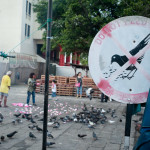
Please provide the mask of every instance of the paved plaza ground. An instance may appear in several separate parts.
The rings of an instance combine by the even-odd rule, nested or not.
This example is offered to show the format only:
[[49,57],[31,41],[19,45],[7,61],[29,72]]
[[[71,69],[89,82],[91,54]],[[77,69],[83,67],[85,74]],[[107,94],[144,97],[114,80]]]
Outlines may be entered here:
[[[124,141],[125,119],[124,112],[126,104],[119,103],[115,101],[110,102],[106,103],[101,103],[99,98],[95,98],[91,101],[87,98],[82,98],[82,99],[74,97],[64,96],[58,96],[58,101],[53,100],[49,100],[49,106],[48,108],[49,112],[48,121],[51,116],[58,115],[58,119],[63,116],[69,115],[71,118],[73,113],[77,113],[81,111],[84,103],[85,103],[90,110],[91,106],[98,108],[103,108],[106,112],[109,108],[117,110],[113,119],[109,113],[106,114],[107,118],[107,122],[104,124],[99,123],[95,125],[95,129],[90,129],[82,123],[68,122],[64,123],[60,120],[60,128],[56,129],[48,126],[48,130],[51,132],[55,139],[48,139],[47,141],[55,142],[56,144],[47,148],[47,149],[58,150],[124,150]],[[31,122],[21,118],[22,123],[16,123],[14,126],[11,121],[16,118],[13,114],[17,111],[26,112],[24,111],[31,112],[33,116],[37,114],[39,115],[39,118],[33,118],[37,123],[39,127],[43,128],[43,122],[37,120],[42,118],[44,98],[43,94],[36,94],[36,102],[37,106],[33,106],[29,108],[16,106],[13,106],[12,103],[26,103],[26,99],[27,95],[26,93],[27,89],[27,85],[16,85],[11,87],[9,94],[8,101],[8,108],[1,107],[0,110],[4,117],[3,121],[0,125],[0,136],[4,135],[6,139],[0,143],[0,150],[42,150],[42,134],[35,129],[32,130],[27,127],[32,124]],[[136,125],[134,121],[132,121],[131,135],[130,142],[130,150],[132,150],[135,143],[135,137],[137,133],[135,131],[135,125]],[[10,133],[14,131],[19,131],[12,139],[8,139],[6,136],[9,132]],[[95,142],[92,137],[93,130],[97,134],[98,138]],[[38,138],[34,139],[30,139],[29,132],[31,132]],[[81,139],[77,136],[79,134],[84,134],[88,135],[85,138]],[[136,115],[131,119],[134,120],[139,119],[140,116]],[[29,102],[32,104],[32,101]]]

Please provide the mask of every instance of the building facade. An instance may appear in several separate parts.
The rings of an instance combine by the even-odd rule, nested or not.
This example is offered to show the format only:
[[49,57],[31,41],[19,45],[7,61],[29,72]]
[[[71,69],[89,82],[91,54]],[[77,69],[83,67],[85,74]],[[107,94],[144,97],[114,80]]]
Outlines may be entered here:
[[[43,43],[42,40],[42,35],[43,31],[38,29],[40,25],[36,22],[36,15],[33,11],[33,4],[37,3],[38,0],[2,0],[4,1],[0,1],[0,21],[1,19],[0,28],[0,51],[2,51],[6,53],[7,54],[15,55],[17,57],[14,59],[6,59],[4,60],[1,56],[0,59],[0,64],[3,68],[0,74],[0,77],[8,71],[6,70],[12,70],[13,72],[13,81],[16,82],[16,77],[18,74],[20,75],[19,80],[22,81],[26,78],[27,78],[30,72],[34,72],[38,73],[39,63],[46,61],[37,55],[39,48]],[[41,72],[43,72],[42,69]]]
[[[36,22],[36,15],[33,11],[33,5],[37,3],[40,0],[1,0],[0,3],[0,39],[0,51],[4,52],[7,54],[11,55],[16,56],[16,58],[4,59],[0,56],[0,67],[1,65],[0,80],[4,74],[9,70],[13,71],[12,82],[15,83],[26,81],[28,77],[31,72],[35,72],[39,78],[41,74],[44,74],[44,69],[45,59],[42,59],[46,56],[40,51],[43,44],[42,38],[43,30],[39,30],[37,29],[41,26]],[[69,67],[67,69],[71,68],[70,63],[76,64],[80,64],[80,63],[79,59],[80,55],[79,53],[75,53],[71,54],[68,56],[67,55],[62,53],[62,48],[63,47],[59,46],[55,50],[51,51],[51,63],[56,63],[59,71],[58,75],[63,75],[64,73],[65,72],[65,76],[67,76],[67,72],[63,70],[65,65]],[[73,74],[69,74],[70,72],[69,70],[68,72],[69,76]],[[74,72],[73,69],[72,72]],[[45,21],[46,23],[46,18]],[[66,67],[65,68],[66,71]]]
[[[33,11],[33,4],[34,4],[39,0],[12,0],[14,1],[7,0],[3,0],[5,1],[0,1],[0,17],[1,21],[0,26],[0,49],[4,50],[6,53],[8,52],[14,48],[14,51],[17,53],[22,53],[32,55],[36,55],[37,53],[37,48],[38,44],[42,44],[42,35],[43,31],[39,30],[38,32],[39,24],[35,21],[36,19],[36,15]],[[36,32],[32,35],[30,35],[34,32]],[[14,47],[17,45],[18,45],[15,49]],[[20,45],[18,44],[21,43]]]

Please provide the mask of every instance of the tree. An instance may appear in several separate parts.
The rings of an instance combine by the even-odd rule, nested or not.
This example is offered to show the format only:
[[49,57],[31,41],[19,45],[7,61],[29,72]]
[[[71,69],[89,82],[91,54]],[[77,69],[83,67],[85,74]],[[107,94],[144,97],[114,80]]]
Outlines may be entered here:
[[[54,0],[53,3],[53,15],[52,22],[53,20],[52,31],[52,37],[54,37],[52,41],[52,47],[54,48],[59,44],[61,43],[57,42],[60,40],[58,40],[61,35],[61,31],[63,30],[64,26],[64,19],[65,21],[63,14],[65,13],[66,1],[67,0]],[[37,14],[37,18],[36,21],[41,25],[39,26],[43,26],[43,27],[40,29],[45,29],[45,32],[43,34],[43,39],[44,43],[42,49],[42,51],[45,51],[46,49],[46,32],[47,28],[46,24],[44,27],[43,25],[46,23],[47,19],[47,12],[48,2],[44,0],[39,1],[36,5],[35,3],[33,6],[33,11]]]
[[[62,46],[64,52],[70,53],[71,52],[80,52],[84,54],[82,56],[86,57],[90,47],[92,41],[98,31],[105,25],[109,22],[120,17],[132,15],[138,15],[148,17],[150,17],[150,1],[148,0],[93,0],[53,0],[53,25],[52,36],[53,34],[52,46],[53,48],[59,44]],[[37,21],[42,25],[46,19],[47,3],[46,1],[41,1],[36,5],[34,5],[34,10],[37,14]]]
[[121,16],[131,16],[135,15],[147,17],[149,18],[150,16],[150,1],[148,0],[121,0],[120,4],[120,8],[124,8],[122,10]]

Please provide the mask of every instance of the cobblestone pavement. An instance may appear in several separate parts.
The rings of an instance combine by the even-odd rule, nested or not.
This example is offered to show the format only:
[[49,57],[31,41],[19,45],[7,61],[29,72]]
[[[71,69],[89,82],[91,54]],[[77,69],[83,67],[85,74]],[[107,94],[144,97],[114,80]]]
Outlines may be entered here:
[[[92,135],[93,130],[88,128],[86,125],[80,123],[70,122],[64,123],[60,121],[60,129],[54,129],[48,126],[48,130],[51,132],[55,139],[49,139],[46,141],[51,141],[57,143],[54,145],[46,149],[61,150],[123,150],[124,146],[124,140],[125,118],[123,115],[123,110],[124,112],[126,104],[119,103],[114,101],[106,103],[101,103],[99,99],[94,98],[91,102],[88,98],[80,98],[65,96],[58,96],[58,101],[53,100],[49,100],[49,119],[51,115],[58,115],[58,117],[67,115],[72,116],[73,113],[77,113],[83,110],[81,108],[84,103],[89,107],[93,106],[97,108],[103,108],[106,112],[109,108],[117,110],[115,114],[118,117],[112,118],[110,114],[106,114],[108,121],[104,124],[98,123],[95,127],[94,132],[98,135],[98,140],[94,141]],[[42,94],[36,94],[36,102],[37,106],[32,107],[28,108],[16,106],[13,106],[12,103],[26,103],[26,96],[27,96],[26,92],[27,86],[25,85],[18,85],[12,86],[9,93],[8,102],[9,108],[0,107],[0,111],[4,116],[3,123],[0,124],[0,136],[4,135],[6,139],[0,143],[0,150],[42,150],[42,134],[35,129],[32,130],[28,128],[28,125],[32,124],[31,122],[21,118],[23,123],[16,123],[16,125],[12,125],[12,120],[15,119],[14,113],[18,110],[23,112],[26,111],[31,111],[33,115],[39,114],[39,119],[33,119],[37,122],[38,126],[42,128],[43,122],[37,120],[42,118],[44,97]],[[136,122],[132,121],[132,125],[130,143],[130,150],[132,150],[134,144],[135,130],[135,123]],[[8,139],[6,136],[9,132],[10,133],[14,131],[19,131],[12,139]],[[31,132],[38,138],[34,139],[29,139],[29,132]],[[81,139],[76,135],[81,134],[88,134],[85,138]],[[138,118],[140,116],[133,116],[133,120]],[[110,124],[110,120],[115,122],[111,122]]]

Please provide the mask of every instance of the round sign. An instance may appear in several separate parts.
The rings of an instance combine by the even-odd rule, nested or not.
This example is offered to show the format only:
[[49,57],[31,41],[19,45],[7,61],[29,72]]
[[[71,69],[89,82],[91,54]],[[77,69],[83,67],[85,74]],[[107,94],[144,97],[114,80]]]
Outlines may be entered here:
[[90,72],[94,81],[101,91],[108,96],[117,101],[124,103],[141,103],[146,102],[150,85],[150,19],[145,17],[137,16],[130,16],[126,17],[122,17],[111,22],[105,26],[98,32],[93,41],[90,48],[89,55],[89,66]]

